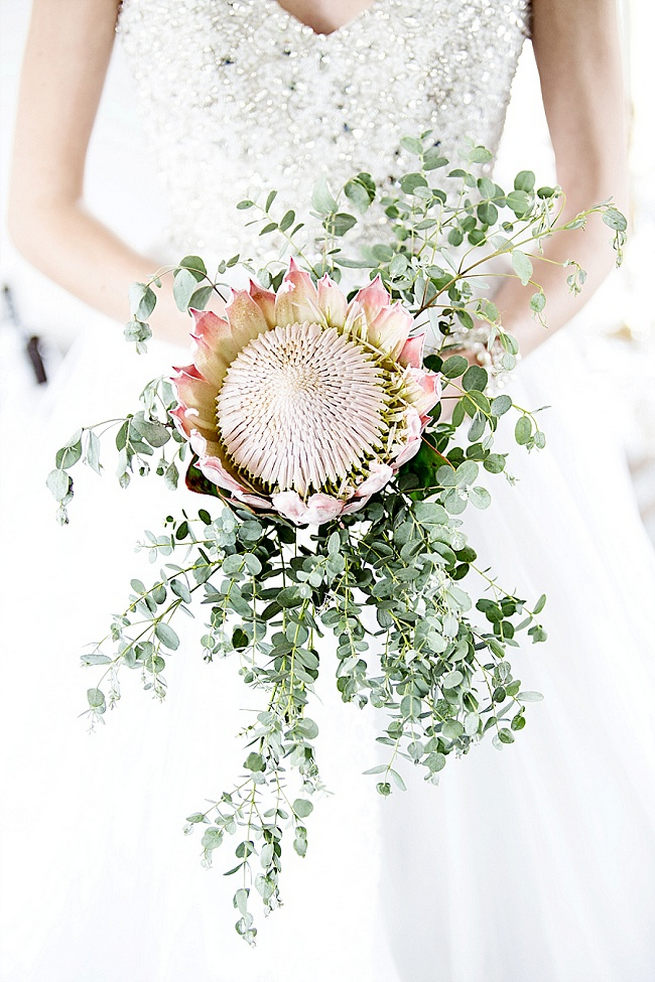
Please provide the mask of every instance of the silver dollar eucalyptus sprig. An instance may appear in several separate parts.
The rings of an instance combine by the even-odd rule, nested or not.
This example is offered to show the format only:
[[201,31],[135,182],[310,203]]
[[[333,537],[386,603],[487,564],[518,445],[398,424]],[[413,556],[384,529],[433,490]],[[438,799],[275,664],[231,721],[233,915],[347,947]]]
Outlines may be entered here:
[[[286,289],[284,256],[290,252],[315,284],[327,273],[334,286],[348,270],[380,284],[428,332],[430,352],[421,364],[441,380],[441,396],[423,420],[418,452],[393,468],[393,476],[351,508],[302,529],[282,513],[248,500],[257,488],[248,486],[240,501],[206,478],[201,452],[180,427],[181,398],[170,380],[155,379],[143,390],[139,412],[81,429],[59,451],[48,481],[64,523],[73,493],[71,470],[80,460],[99,473],[101,436],[114,428],[120,486],[152,471],[174,490],[183,470],[189,487],[206,495],[206,507],[167,518],[160,533],[146,532],[141,546],[160,570],[150,587],[134,578],[128,606],[81,661],[103,673],[87,694],[90,723],[100,722],[120,698],[121,670],[132,669],[156,698],[164,699],[166,663],[181,643],[173,622],[181,609],[192,616],[203,609],[206,625],[202,641],[204,660],[236,658],[244,684],[262,692],[261,710],[243,727],[244,769],[234,784],[187,817],[186,831],[202,828],[202,861],[210,866],[214,850],[230,839],[234,844],[236,930],[251,944],[256,937],[251,900],[254,889],[268,911],[279,905],[283,853],[289,840],[297,854],[305,856],[314,795],[323,789],[316,753],[319,734],[310,710],[320,669],[334,674],[342,700],[385,712],[387,723],[377,739],[387,750],[386,760],[367,769],[382,797],[404,787],[409,764],[435,785],[449,758],[463,755],[487,733],[496,745],[511,744],[526,722],[525,705],[542,697],[515,678],[508,656],[524,636],[537,643],[547,639],[539,618],[546,596],[531,603],[507,591],[478,559],[466,536],[466,507],[487,508],[491,499],[483,476],[505,474],[507,455],[493,450],[500,418],[513,412],[515,442],[530,451],[546,445],[537,412],[516,405],[499,386],[499,375],[512,371],[519,353],[517,340],[503,328],[498,310],[479,283],[497,274],[488,262],[507,255],[513,274],[530,290],[533,315],[543,322],[546,299],[537,274],[542,241],[562,229],[580,228],[597,211],[612,230],[619,263],[625,239],[626,220],[609,200],[563,223],[564,194],[558,187],[536,187],[533,173],[520,171],[508,193],[482,172],[491,155],[482,147],[471,147],[465,167],[450,168],[429,132],[402,142],[418,163],[381,196],[368,173],[361,172],[336,190],[321,181],[314,190],[311,213],[299,219],[292,207],[279,208],[275,190],[262,202],[239,202],[260,237],[275,236],[282,257],[263,266],[242,255],[221,262],[212,278],[200,256],[189,256],[130,290],[132,317],[125,334],[142,351],[150,334],[148,323],[166,274],[172,274],[174,295],[180,311],[203,311],[214,296],[228,298],[230,270],[240,266],[256,278],[255,296],[268,305]],[[370,215],[379,240],[351,252],[348,246]],[[585,272],[572,260],[562,266],[571,291],[579,291]],[[334,655],[320,657],[318,641],[332,636]]]

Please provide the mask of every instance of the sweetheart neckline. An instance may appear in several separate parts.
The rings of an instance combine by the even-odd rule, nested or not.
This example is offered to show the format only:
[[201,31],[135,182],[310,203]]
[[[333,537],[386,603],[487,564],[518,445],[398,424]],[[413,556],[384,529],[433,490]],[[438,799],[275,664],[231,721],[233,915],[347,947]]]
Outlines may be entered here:
[[348,34],[352,31],[357,29],[383,8],[387,0],[373,0],[356,15],[351,19],[328,33],[319,32],[286,9],[276,0],[264,0],[268,5],[287,25],[299,31],[301,35],[313,38],[314,40],[327,42]]

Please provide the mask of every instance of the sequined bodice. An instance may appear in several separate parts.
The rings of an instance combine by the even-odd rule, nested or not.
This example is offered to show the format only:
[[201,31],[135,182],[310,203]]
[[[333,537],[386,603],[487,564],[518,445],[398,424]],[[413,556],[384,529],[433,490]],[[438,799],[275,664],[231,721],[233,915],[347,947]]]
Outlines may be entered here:
[[123,0],[118,29],[135,77],[145,115],[145,128],[170,199],[174,247],[228,256],[244,247],[243,213],[235,211],[235,202],[274,188],[295,206],[307,204],[317,175],[324,173],[335,186],[362,168],[381,181],[392,180],[399,167],[399,138],[430,129],[451,160],[467,137],[495,151],[503,127],[512,78],[527,29],[530,0],[377,0],[348,24],[329,35],[319,35],[281,8],[275,0]]

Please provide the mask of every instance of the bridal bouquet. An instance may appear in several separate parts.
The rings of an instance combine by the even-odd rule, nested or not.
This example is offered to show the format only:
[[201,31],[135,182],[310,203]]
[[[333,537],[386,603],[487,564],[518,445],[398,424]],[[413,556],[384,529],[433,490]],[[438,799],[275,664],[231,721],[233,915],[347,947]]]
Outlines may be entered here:
[[[190,317],[193,348],[189,364],[145,385],[139,410],[115,422],[120,485],[154,470],[174,492],[180,473],[202,507],[185,509],[142,543],[160,570],[150,586],[135,578],[127,606],[81,662],[101,668],[102,676],[87,692],[90,720],[98,721],[120,699],[119,674],[131,668],[155,697],[164,698],[166,661],[179,646],[178,614],[204,613],[203,658],[234,657],[245,686],[262,691],[261,707],[243,727],[244,769],[233,785],[187,818],[187,831],[201,828],[204,863],[226,839],[234,842],[236,930],[254,943],[253,890],[269,911],[280,904],[280,874],[289,835],[296,854],[305,856],[314,795],[321,790],[319,733],[310,708],[319,671],[333,673],[343,701],[385,712],[379,739],[387,760],[370,767],[380,796],[404,788],[403,767],[412,766],[434,785],[449,758],[461,756],[488,733],[497,745],[511,744],[526,722],[526,704],[541,698],[515,678],[508,656],[525,633],[534,643],[547,638],[539,619],[545,596],[528,601],[509,592],[480,563],[466,533],[466,509],[487,509],[491,475],[508,475],[506,454],[494,450],[494,438],[505,414],[512,414],[515,442],[528,451],[546,444],[537,411],[518,406],[500,384],[516,364],[519,344],[504,328],[479,274],[493,259],[507,255],[511,271],[531,292],[530,306],[541,321],[546,299],[534,273],[542,240],[562,229],[580,228],[593,210],[613,229],[619,261],[626,220],[608,201],[564,224],[562,189],[536,186],[533,173],[523,170],[508,193],[483,173],[489,151],[472,146],[466,167],[450,168],[429,133],[402,142],[418,163],[383,193],[367,173],[359,173],[337,190],[320,181],[305,219],[278,205],[275,190],[262,202],[239,202],[261,237],[274,237],[279,258],[261,266],[240,255],[221,262],[213,277],[197,255],[131,288],[132,317],[125,334],[142,351],[165,272],[171,275],[176,305]],[[60,449],[48,481],[64,520],[74,492],[70,469],[80,461],[101,470],[99,426],[86,426]],[[239,268],[251,276],[248,289],[232,289],[224,277]],[[585,272],[572,260],[566,273],[571,290],[580,290]],[[318,638],[331,637],[330,653],[319,658]],[[349,250],[364,223],[367,246]]]

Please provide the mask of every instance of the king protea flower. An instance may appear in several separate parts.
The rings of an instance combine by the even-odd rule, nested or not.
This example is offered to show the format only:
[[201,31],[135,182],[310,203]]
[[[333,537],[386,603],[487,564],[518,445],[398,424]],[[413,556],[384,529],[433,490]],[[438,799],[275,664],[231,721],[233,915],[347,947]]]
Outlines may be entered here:
[[188,438],[202,474],[233,502],[279,513],[297,524],[323,523],[361,508],[419,449],[422,431],[441,393],[437,375],[422,368],[423,333],[409,337],[413,319],[398,301],[394,304],[378,276],[349,302],[337,284],[326,275],[317,283],[292,260],[276,295],[251,282],[249,290],[235,290],[223,318],[211,312],[192,311],[195,322],[194,364],[178,369],[173,379],[179,404],[173,414],[182,433]]

